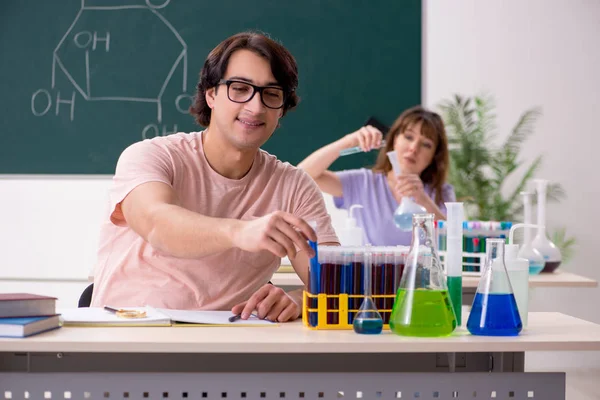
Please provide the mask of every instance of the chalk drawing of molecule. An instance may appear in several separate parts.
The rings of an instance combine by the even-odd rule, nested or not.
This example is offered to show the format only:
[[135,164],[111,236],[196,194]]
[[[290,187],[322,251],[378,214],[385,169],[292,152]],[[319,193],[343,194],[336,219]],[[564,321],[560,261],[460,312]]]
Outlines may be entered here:
[[[90,0],[82,0],[81,9],[53,52],[51,87],[56,94],[55,98],[47,89],[38,89],[31,97],[31,111],[36,116],[42,116],[50,111],[54,102],[55,115],[59,115],[61,105],[69,106],[70,121],[74,121],[77,93],[85,100],[91,102],[108,101],[148,103],[156,107],[157,122],[161,124],[163,116],[162,101],[164,92],[178,69],[182,70],[181,81],[182,93],[175,98],[175,106],[179,112],[185,113],[193,97],[186,93],[188,57],[187,45],[175,28],[159,11],[168,5],[171,0],[146,0],[143,4],[115,5],[90,4]],[[67,96],[56,88],[56,77],[59,72],[63,73],[75,89]],[[133,47],[131,37],[143,38],[139,30],[150,26],[152,30],[152,37],[160,37],[160,48],[150,41],[136,41]],[[143,136],[152,131],[158,135],[158,125],[150,124],[144,128]]]

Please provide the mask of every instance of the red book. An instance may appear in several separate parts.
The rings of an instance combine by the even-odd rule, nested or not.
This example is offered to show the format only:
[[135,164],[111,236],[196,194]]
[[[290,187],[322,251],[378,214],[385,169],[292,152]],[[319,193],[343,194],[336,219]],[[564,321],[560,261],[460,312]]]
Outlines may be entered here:
[[0,318],[13,317],[24,317],[47,316],[56,315],[56,298],[52,297],[25,293],[0,293]]

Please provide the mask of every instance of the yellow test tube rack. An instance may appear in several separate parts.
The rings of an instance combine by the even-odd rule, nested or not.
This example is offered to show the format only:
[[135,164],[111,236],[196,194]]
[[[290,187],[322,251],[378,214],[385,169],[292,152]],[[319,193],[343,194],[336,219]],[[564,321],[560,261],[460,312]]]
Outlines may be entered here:
[[[302,320],[304,325],[311,330],[349,330],[353,329],[352,323],[349,323],[349,313],[358,313],[359,309],[349,309],[349,300],[359,298],[361,303],[365,296],[361,295],[337,294],[328,294],[324,293],[314,294],[304,291],[303,294]],[[392,307],[396,294],[387,294],[385,295],[369,295],[376,303],[378,299],[391,299]],[[377,309],[384,321],[389,321],[392,309]],[[328,315],[333,313],[338,314],[338,323],[327,323]],[[338,299],[339,308],[328,308],[328,300]],[[317,326],[311,326],[309,319],[310,315],[317,312]],[[309,308],[312,299],[317,299],[317,308]],[[384,329],[389,329],[389,324],[383,324]]]

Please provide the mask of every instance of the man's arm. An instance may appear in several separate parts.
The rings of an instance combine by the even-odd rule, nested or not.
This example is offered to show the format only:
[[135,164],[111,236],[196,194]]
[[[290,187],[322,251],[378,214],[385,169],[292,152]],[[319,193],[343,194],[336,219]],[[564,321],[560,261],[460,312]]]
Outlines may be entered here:
[[179,205],[179,200],[174,190],[166,184],[161,182],[149,182],[141,185],[132,190],[121,203],[123,215],[128,225],[156,249],[165,253],[182,258],[194,258],[225,250],[234,246],[233,235],[239,221],[228,219],[220,219],[204,216],[186,209]]
[[312,249],[307,245],[306,237],[316,240],[315,233],[305,221],[288,213],[278,212],[250,221],[243,221],[232,219],[208,217],[181,207],[175,191],[167,184],[160,182],[148,182],[138,186],[129,193],[121,203],[121,209],[125,220],[129,226],[155,248],[167,254],[182,258],[198,258],[234,247],[253,252],[266,250],[280,257],[287,256],[291,258],[296,256],[295,245],[312,255]]

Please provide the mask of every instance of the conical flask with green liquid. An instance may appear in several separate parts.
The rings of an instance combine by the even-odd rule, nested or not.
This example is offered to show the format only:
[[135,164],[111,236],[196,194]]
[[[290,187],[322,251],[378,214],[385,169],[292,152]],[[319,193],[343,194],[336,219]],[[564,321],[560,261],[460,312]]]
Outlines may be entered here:
[[401,336],[434,337],[450,335],[456,327],[456,316],[449,295],[444,272],[436,249],[433,214],[414,214],[412,222],[412,240],[410,249],[406,259],[404,271],[400,283],[393,308],[389,325],[392,332]]

